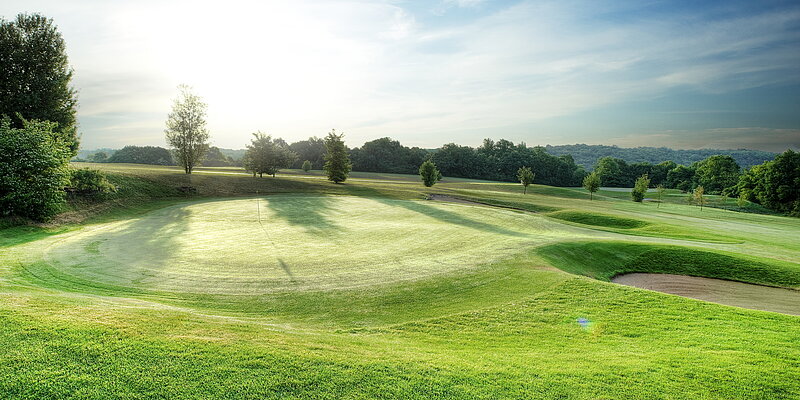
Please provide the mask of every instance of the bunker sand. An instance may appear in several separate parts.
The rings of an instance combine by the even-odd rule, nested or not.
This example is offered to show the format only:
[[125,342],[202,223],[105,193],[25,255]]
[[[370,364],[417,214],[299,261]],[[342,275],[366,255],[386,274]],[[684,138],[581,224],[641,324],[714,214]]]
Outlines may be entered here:
[[614,283],[712,302],[727,305],[751,309],[794,315],[800,315],[800,291],[791,289],[779,288],[725,280],[669,274],[630,273],[620,275],[612,279]]

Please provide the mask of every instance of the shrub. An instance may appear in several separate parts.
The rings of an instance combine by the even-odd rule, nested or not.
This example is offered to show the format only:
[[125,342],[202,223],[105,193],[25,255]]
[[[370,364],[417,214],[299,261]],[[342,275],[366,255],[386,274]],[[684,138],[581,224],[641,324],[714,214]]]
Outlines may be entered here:
[[61,209],[65,199],[64,188],[69,182],[69,174],[68,161],[71,156],[70,143],[62,139],[53,130],[57,124],[45,121],[25,121],[23,129],[12,128],[9,118],[5,118],[0,121],[0,152],[3,156],[0,160],[0,209],[3,215],[11,215],[29,218],[36,220],[45,220],[51,217]]
[[83,169],[72,169],[70,176],[70,187],[74,193],[87,197],[104,198],[109,194],[117,191],[117,187],[110,183],[104,173],[98,170],[85,168]]

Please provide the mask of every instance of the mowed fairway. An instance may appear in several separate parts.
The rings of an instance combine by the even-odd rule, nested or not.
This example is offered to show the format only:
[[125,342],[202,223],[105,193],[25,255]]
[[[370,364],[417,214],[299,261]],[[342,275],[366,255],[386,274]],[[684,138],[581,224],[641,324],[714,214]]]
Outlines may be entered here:
[[[55,399],[161,398],[290,399],[462,398],[467,399],[800,399],[800,317],[721,305],[607,282],[617,274],[642,272],[690,275],[798,289],[800,282],[800,220],[781,216],[745,214],[673,204],[637,204],[605,195],[591,202],[578,190],[535,186],[523,197],[519,185],[453,180],[427,189],[407,176],[382,175],[337,185],[309,176],[258,179],[235,172],[200,171],[189,177],[168,168],[111,165],[111,179],[120,186],[120,197],[79,223],[69,222],[51,227],[8,227],[0,230],[0,398]],[[423,200],[429,194],[456,197],[529,211],[474,204]],[[199,195],[186,198],[175,187],[196,186]]]

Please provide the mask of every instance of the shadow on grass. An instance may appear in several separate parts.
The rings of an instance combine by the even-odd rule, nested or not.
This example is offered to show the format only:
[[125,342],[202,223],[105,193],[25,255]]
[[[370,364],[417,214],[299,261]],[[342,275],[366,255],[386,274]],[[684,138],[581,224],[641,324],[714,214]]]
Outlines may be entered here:
[[[310,233],[328,235],[340,232],[342,228],[331,219],[329,215],[333,209],[332,206],[335,200],[327,196],[315,196],[311,197],[297,196],[283,196],[279,197],[262,197],[257,207],[260,207],[260,221],[265,230],[269,230],[269,220],[275,218],[282,220],[291,225],[300,227]],[[267,209],[273,213],[266,213]]]
[[407,200],[401,201],[391,199],[386,197],[381,191],[368,188],[362,188],[362,193],[381,203],[395,207],[401,207],[444,222],[455,224],[465,227],[482,231],[516,237],[524,237],[529,235],[524,233],[511,230],[500,226],[485,222],[468,218],[462,215],[445,209],[439,206],[435,207],[420,201],[411,201]]

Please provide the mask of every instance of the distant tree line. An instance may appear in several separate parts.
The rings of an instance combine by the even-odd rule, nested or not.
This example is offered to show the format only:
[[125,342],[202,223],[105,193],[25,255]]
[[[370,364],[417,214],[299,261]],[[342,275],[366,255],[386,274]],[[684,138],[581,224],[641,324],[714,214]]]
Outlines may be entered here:
[[730,155],[741,167],[746,168],[763,163],[773,159],[777,153],[746,149],[734,150],[701,149],[695,150],[679,150],[662,147],[646,147],[626,148],[610,145],[599,145],[575,144],[574,145],[544,146],[547,152],[556,156],[568,154],[572,156],[577,164],[587,169],[592,168],[601,158],[610,157],[622,159],[629,163],[644,163],[657,164],[667,160],[671,160],[680,165],[690,165],[714,155]]
[[485,139],[480,147],[474,148],[453,143],[447,144],[433,153],[432,158],[444,176],[516,182],[518,169],[523,166],[530,167],[535,174],[537,183],[546,185],[559,186],[579,186],[586,174],[585,170],[576,164],[570,155],[554,156],[546,152],[543,147],[528,147],[523,143],[516,144],[503,138],[496,142],[490,139]]

